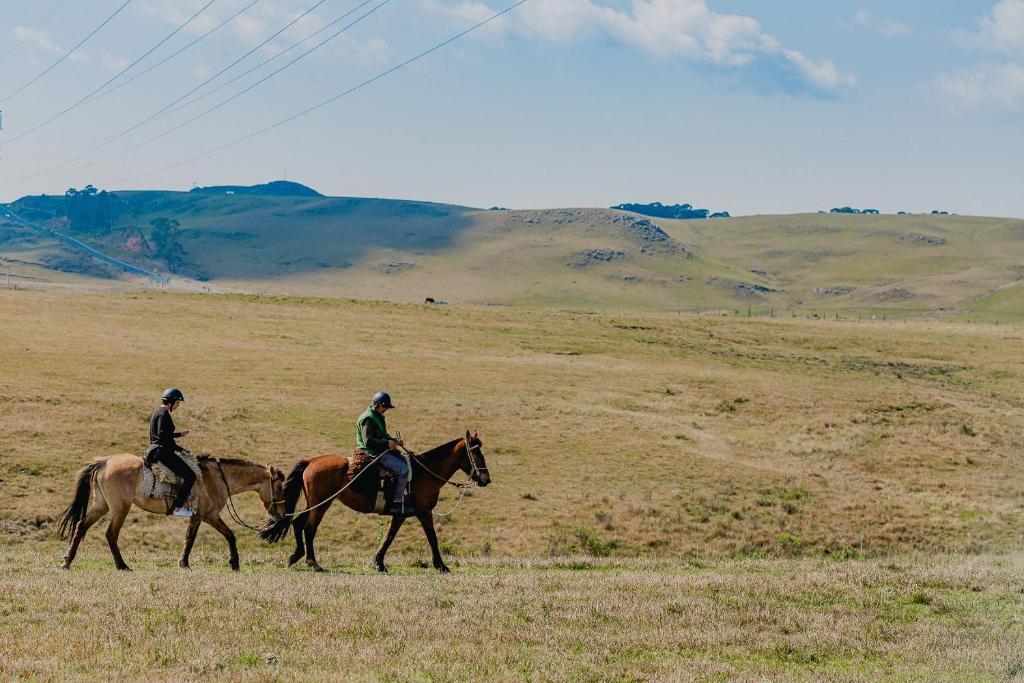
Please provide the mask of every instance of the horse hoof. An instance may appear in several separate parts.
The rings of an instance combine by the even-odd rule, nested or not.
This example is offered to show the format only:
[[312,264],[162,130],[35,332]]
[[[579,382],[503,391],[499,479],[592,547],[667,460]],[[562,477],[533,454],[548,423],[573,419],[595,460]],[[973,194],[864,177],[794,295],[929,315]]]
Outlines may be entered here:
[[118,565],[117,570],[123,572],[130,572],[132,571],[130,567],[126,565],[122,565],[124,566],[119,566]]
[[435,568],[442,574],[447,574],[451,573],[451,572],[450,568],[446,565],[443,564]]
[[237,563],[232,563],[230,564],[231,570],[236,572],[240,571],[240,565]]
[[300,560],[302,556],[301,554],[294,554],[289,558],[288,563],[288,567],[292,566]]
[[326,571],[325,569],[318,564],[314,564],[316,565],[311,565],[313,571],[317,573],[325,573]]
[[188,562],[180,561],[179,562],[179,568],[184,569],[190,569],[190,566]]
[[387,566],[382,563],[376,565],[377,570],[381,573],[389,573]]

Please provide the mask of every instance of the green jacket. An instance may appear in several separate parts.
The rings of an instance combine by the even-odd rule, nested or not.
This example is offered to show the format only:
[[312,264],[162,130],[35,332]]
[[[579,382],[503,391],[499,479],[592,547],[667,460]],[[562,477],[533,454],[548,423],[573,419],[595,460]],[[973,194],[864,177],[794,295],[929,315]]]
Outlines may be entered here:
[[[359,449],[371,456],[375,457],[387,450],[387,441],[393,438],[387,433],[385,417],[371,407],[359,416],[356,423],[356,444]],[[363,424],[370,422],[365,430]]]

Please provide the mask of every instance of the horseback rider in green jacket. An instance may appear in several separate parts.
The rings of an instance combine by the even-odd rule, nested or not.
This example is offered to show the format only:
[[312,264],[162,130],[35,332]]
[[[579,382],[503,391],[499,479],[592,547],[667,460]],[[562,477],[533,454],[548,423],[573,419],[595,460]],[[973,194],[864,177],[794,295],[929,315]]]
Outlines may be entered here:
[[410,473],[408,463],[397,451],[403,443],[388,434],[384,414],[395,407],[388,393],[381,391],[374,395],[369,408],[361,414],[356,423],[356,442],[359,450],[371,457],[380,456],[379,463],[394,473],[397,478],[392,501],[384,512],[391,515],[415,515],[416,511],[411,501],[405,501],[406,489]]

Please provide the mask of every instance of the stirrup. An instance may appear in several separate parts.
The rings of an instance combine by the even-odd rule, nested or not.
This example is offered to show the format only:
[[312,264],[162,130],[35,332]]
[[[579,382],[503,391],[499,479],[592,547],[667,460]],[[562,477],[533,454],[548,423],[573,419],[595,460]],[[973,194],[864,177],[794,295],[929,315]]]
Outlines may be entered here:
[[175,517],[186,518],[190,518],[195,514],[193,510],[187,507],[179,507],[173,511],[171,516]]

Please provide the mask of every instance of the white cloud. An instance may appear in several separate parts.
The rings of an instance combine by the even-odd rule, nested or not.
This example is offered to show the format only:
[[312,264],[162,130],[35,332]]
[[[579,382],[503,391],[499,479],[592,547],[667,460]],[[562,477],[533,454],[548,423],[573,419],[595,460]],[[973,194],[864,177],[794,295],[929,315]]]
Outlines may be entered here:
[[978,38],[986,45],[1008,53],[1024,53],[1024,0],[1002,0],[992,9],[991,13],[979,20],[980,32]]
[[46,52],[60,53],[62,49],[51,40],[48,33],[40,30],[36,30],[21,26],[17,26],[14,30],[14,34],[17,41],[36,49]]
[[[803,80],[816,89],[832,93],[844,91],[856,85],[855,77],[841,72],[831,60],[816,60],[798,51],[784,46],[776,39],[763,31],[758,21],[749,16],[712,12],[704,0],[630,0],[632,13],[600,4],[595,0],[533,0],[492,25],[491,32],[513,31],[521,35],[562,42],[589,36],[607,36],[659,58],[698,61],[725,68],[739,68],[767,58],[779,60],[798,73]],[[494,9],[476,0],[458,0],[450,3],[439,0],[421,0],[421,5],[435,13],[453,15],[464,21],[480,21],[494,14]]]
[[[930,85],[932,90],[941,96],[946,104],[955,109],[975,108],[985,106],[999,106],[1014,111],[1024,111],[1024,64],[1008,56],[1008,61],[985,63],[938,74]],[[984,16],[977,20],[978,30],[974,32],[959,30],[952,33],[954,42],[968,48],[980,46],[1009,55],[1024,54],[1024,0],[1001,0]]]
[[989,64],[973,69],[961,69],[950,73],[938,75],[934,82],[934,88],[953,109],[971,108],[993,104],[999,105],[1013,111],[1024,111],[1024,65],[1015,63]]
[[879,16],[869,11],[861,9],[854,14],[854,20],[856,24],[877,34],[889,38],[895,38],[912,33],[914,31],[908,26],[898,21],[888,18]]

